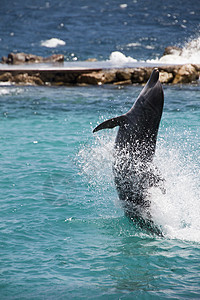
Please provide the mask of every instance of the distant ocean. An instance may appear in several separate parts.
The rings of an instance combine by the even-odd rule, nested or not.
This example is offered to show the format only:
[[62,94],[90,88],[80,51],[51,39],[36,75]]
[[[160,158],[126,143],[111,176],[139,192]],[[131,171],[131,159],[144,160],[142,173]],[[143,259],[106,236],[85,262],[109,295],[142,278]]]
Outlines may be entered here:
[[[117,130],[107,130],[93,136],[92,129],[102,120],[124,113],[130,108],[143,87],[138,85],[128,86],[48,87],[17,86],[0,83],[0,193],[1,197],[0,216],[0,299],[172,299],[199,299],[200,295],[200,139],[200,81],[189,85],[164,86],[165,104],[159,132],[155,160],[166,181],[166,196],[156,189],[151,189],[152,215],[155,223],[162,229],[164,237],[160,238],[138,228],[125,217],[117,197],[112,174],[112,151]],[[65,54],[65,61],[82,61],[92,58],[102,61],[110,60],[120,64],[126,61],[200,63],[200,7],[198,1],[89,1],[58,1],[20,1],[2,0],[0,6],[0,56],[6,56],[10,52],[23,52],[46,56],[56,53]],[[177,46],[183,48],[181,56],[173,55],[163,61],[162,55],[166,46]]]

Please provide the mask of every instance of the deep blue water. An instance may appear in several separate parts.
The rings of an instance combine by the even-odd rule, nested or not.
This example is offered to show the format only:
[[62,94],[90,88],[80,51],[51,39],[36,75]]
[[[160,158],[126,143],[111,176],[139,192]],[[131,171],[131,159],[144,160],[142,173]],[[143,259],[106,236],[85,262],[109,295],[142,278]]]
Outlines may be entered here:
[[[124,113],[130,108],[143,87],[139,86],[56,87],[0,86],[0,193],[1,197],[0,218],[0,299],[199,299],[200,291],[200,188],[199,184],[200,154],[200,86],[199,82],[191,85],[164,86],[165,102],[164,110],[159,132],[155,161],[165,179],[166,196],[156,188],[151,190],[152,214],[155,223],[162,228],[164,238],[159,238],[137,228],[125,217],[118,201],[112,174],[112,152],[116,129],[103,131],[93,135],[92,130],[98,123],[107,118]],[[169,45],[182,45],[187,41],[199,38],[199,6],[198,1],[99,1],[2,1],[0,7],[0,55],[6,55],[12,51],[22,51],[47,56],[53,53],[65,53],[65,60],[82,60],[93,57],[103,60],[108,59],[111,52],[118,50],[139,60],[155,58],[162,55],[164,48]],[[41,46],[41,41],[50,39],[54,37],[65,41],[66,45],[50,48]]]
[[[56,53],[64,53],[66,60],[96,58],[100,60],[108,59],[110,54],[116,50],[139,60],[151,59],[162,55],[164,48],[170,45],[176,45],[183,46],[188,40],[198,38],[200,31],[199,21],[200,15],[200,9],[199,2],[195,0],[179,0],[175,1],[171,0],[165,1],[125,0],[127,1],[115,0],[98,1],[84,0],[69,1],[61,0],[33,0],[19,1],[7,0],[1,0],[0,11],[0,54],[7,56],[8,53],[14,51],[30,53],[46,56]],[[41,46],[41,41],[47,40],[52,38],[57,38],[66,42],[65,46],[60,46],[56,48],[47,48]],[[127,3],[127,7],[119,6]]]

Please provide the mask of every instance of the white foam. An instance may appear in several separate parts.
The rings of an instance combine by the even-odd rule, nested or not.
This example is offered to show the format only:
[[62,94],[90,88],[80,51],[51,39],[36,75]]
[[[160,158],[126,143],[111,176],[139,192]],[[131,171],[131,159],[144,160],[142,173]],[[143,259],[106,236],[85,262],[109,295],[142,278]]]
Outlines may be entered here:
[[0,96],[3,95],[8,95],[9,93],[9,91],[5,88],[1,88],[0,91]]
[[200,64],[200,37],[196,39],[194,39],[186,43],[182,49],[181,53],[178,51],[174,50],[172,54],[168,55],[165,55],[160,58],[153,59],[149,60],[147,60],[147,62],[154,63],[161,63],[168,64],[166,63],[175,64],[185,64],[189,63],[194,64]]
[[129,43],[125,46],[130,47],[137,47],[141,46],[141,43],[136,42],[134,43]]
[[123,8],[127,8],[128,5],[126,4],[120,4],[120,8],[125,9]]
[[47,47],[50,48],[54,48],[58,46],[64,46],[66,44],[65,41],[64,41],[60,39],[54,38],[50,38],[52,39],[46,40],[41,42],[41,46]]
[[120,64],[132,62],[137,62],[137,60],[129,56],[128,57],[124,55],[124,54],[118,51],[113,51],[115,52],[112,52],[109,58],[109,61],[114,64]]
[[[0,86],[10,86],[14,84],[10,82],[9,81],[5,82],[3,82],[5,81],[0,81]],[[2,93],[3,89],[1,87],[0,93]]]
[[[4,87],[1,87],[0,90],[0,96],[9,95],[16,95],[24,93],[24,88],[20,87],[12,88],[12,89],[9,87],[6,87],[4,83]],[[10,84],[8,84],[8,86],[12,85]],[[13,84],[12,86],[14,86]]]

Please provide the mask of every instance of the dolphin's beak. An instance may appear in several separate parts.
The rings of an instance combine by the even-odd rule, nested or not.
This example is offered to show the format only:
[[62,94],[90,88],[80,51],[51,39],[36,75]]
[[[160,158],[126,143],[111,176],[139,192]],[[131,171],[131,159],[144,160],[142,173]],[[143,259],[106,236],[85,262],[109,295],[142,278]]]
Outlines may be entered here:
[[159,71],[156,67],[152,72],[152,73],[147,83],[148,88],[149,87],[152,87],[156,84],[159,79]]

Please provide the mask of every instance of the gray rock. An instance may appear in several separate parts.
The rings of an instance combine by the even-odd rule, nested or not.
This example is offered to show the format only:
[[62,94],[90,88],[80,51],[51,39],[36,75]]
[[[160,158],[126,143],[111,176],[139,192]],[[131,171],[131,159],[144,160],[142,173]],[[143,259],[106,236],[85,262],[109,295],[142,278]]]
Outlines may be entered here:
[[55,62],[63,62],[64,60],[64,55],[60,54],[55,54],[51,56],[44,58],[43,57],[31,54],[27,54],[22,52],[20,53],[9,53],[7,59],[6,57],[2,57],[2,63],[11,64],[15,65],[27,63],[38,63]]
[[164,51],[163,56],[167,55],[171,55],[176,54],[181,55],[182,51],[182,49],[178,47],[174,46],[170,46],[166,47]]

